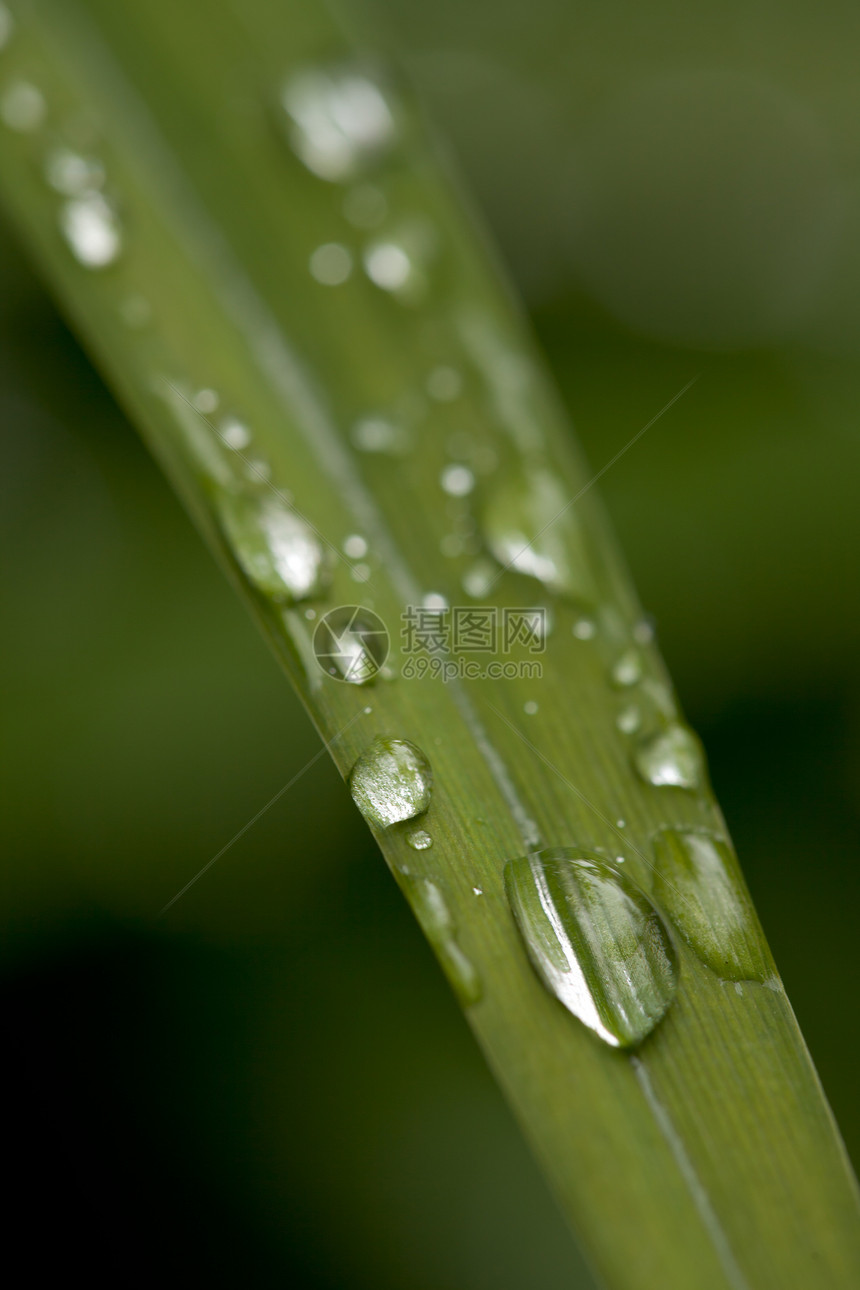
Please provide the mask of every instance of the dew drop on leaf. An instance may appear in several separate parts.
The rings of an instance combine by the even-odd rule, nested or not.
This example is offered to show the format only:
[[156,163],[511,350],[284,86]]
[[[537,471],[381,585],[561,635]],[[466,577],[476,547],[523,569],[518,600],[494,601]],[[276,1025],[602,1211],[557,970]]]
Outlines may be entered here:
[[321,542],[309,524],[273,492],[259,494],[219,495],[218,510],[223,529],[237,561],[254,587],[268,597],[283,603],[295,603],[321,593],[325,572],[325,559]]
[[634,751],[634,763],[637,771],[644,780],[657,787],[669,786],[692,790],[702,787],[705,778],[704,755],[698,738],[689,728],[678,723],[674,723],[642,741]]
[[381,737],[376,738],[367,750],[359,757],[349,776],[349,787],[354,800],[365,818],[378,828],[387,828],[394,824],[411,819],[427,810],[430,804],[432,788],[432,772],[428,760],[416,745],[406,740]]

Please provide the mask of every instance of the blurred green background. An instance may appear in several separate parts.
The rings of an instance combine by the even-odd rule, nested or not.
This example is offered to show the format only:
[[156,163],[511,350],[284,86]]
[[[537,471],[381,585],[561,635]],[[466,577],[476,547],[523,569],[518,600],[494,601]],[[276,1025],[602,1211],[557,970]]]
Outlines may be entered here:
[[[159,921],[158,910],[315,753],[311,726],[134,434],[26,266],[11,231],[3,228],[0,272],[5,708],[3,990],[12,1036],[10,1113],[20,1141],[11,1165],[21,1198],[44,1211],[51,1239],[27,1252],[33,1269],[84,1260],[95,1282],[140,1276],[223,1284],[426,1290],[576,1286],[586,1277],[457,1009],[331,764],[322,759]],[[851,942],[858,904],[860,434],[860,9],[849,3],[567,4],[557,0],[370,0],[358,10],[374,42],[404,64],[494,235],[526,301],[594,470],[609,460],[692,375],[700,380],[602,479],[600,486],[690,717],[706,740],[712,774],[774,951],[851,1153],[860,1154]]]

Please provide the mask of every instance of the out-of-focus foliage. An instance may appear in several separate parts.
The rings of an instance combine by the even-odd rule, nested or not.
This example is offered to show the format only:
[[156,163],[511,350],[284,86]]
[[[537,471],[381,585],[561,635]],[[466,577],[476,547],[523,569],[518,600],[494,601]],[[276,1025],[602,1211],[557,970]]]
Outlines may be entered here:
[[[155,1275],[164,1261],[210,1283],[281,1284],[287,1270],[306,1286],[469,1288],[570,1285],[568,1240],[407,914],[330,764],[323,759],[159,922],[156,912],[317,750],[309,724],[151,463],[3,235],[0,286],[0,405],[2,409],[6,851],[3,879],[6,1002],[21,1030],[19,1087],[34,1197],[52,1187],[70,1210],[69,1240],[83,1241],[75,1178],[90,1179],[106,1273],[136,1244]],[[697,371],[683,421],[667,414],[600,483],[689,715],[709,746],[712,772],[767,932],[850,1150],[860,1152],[853,1070],[857,1059],[844,953],[860,891],[857,862],[860,695],[857,682],[860,428],[859,15],[846,5],[582,5],[374,0],[370,17],[381,43],[400,53],[462,167],[530,305],[594,469],[598,469]],[[366,1112],[358,1128],[338,1095],[344,1079]]]

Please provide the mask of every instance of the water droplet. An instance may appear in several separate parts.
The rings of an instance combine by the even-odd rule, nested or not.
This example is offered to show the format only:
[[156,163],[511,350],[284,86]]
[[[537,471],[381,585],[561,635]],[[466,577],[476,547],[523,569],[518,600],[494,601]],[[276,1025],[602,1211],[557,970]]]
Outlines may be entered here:
[[54,190],[66,196],[80,196],[97,190],[102,187],[105,177],[104,167],[97,158],[83,156],[67,148],[58,148],[50,153],[46,159],[44,172],[47,181]]
[[351,188],[345,195],[342,208],[345,219],[356,228],[371,229],[382,223],[388,213],[388,203],[384,193],[373,184],[362,184]]
[[226,418],[221,421],[219,431],[220,437],[225,446],[234,451],[240,452],[249,447],[252,440],[251,432],[247,425],[235,418]]
[[316,617],[316,610],[311,607],[305,609],[304,616],[307,621],[313,621]]
[[575,622],[572,627],[572,634],[578,639],[583,641],[592,639],[596,636],[597,630],[596,622],[592,618],[582,617]]
[[772,968],[761,931],[735,855],[728,842],[704,831],[666,828],[654,837],[655,871],[654,894],[683,937],[700,958],[722,978],[761,980],[768,976]]
[[259,495],[223,495],[218,498],[220,517],[226,537],[238,562],[253,585],[265,595],[291,604],[321,593],[325,575],[325,559],[321,543],[311,526],[274,492]]
[[616,719],[616,726],[622,732],[628,734],[634,733],[638,730],[641,723],[641,714],[639,708],[635,705],[627,705],[618,715]]
[[14,31],[14,21],[11,14],[4,4],[0,4],[0,49],[3,49],[8,43]]
[[281,103],[291,121],[289,136],[292,147],[305,166],[320,178],[334,182],[348,180],[379,161],[393,146],[398,132],[395,117],[382,89],[364,73],[353,68],[306,69],[293,76],[281,90]]
[[440,477],[440,482],[443,489],[450,497],[463,497],[471,493],[475,485],[475,478],[473,473],[467,466],[460,464],[452,464],[445,467]]
[[393,738],[377,737],[356,762],[349,776],[350,793],[366,820],[379,828],[386,828],[396,823],[411,819],[427,810],[430,804],[432,785],[432,772],[428,761],[420,749],[409,741]]
[[67,243],[78,262],[88,268],[105,268],[116,260],[122,248],[122,234],[117,213],[113,206],[98,192],[67,200],[63,205],[60,214],[60,228]]
[[479,887],[473,886],[473,893],[477,896],[483,896],[483,889]]
[[430,397],[439,402],[449,402],[455,400],[460,394],[462,390],[462,378],[457,370],[449,366],[439,366],[430,373],[426,382],[426,389]]
[[524,705],[524,712],[528,715],[535,715],[539,710],[539,706],[537,702],[533,701],[527,701]]
[[616,825],[618,828],[622,828],[626,827],[626,821],[623,817],[619,817],[616,821]]
[[449,608],[447,599],[439,593],[432,592],[425,595],[422,600],[422,607],[426,610],[440,614],[444,613]]
[[[210,388],[201,388],[194,396],[191,401],[195,409],[203,415],[210,415],[218,409],[219,399],[217,392]],[[222,423],[222,436],[226,440],[230,440],[224,425]],[[228,443],[228,447],[233,445]]]
[[498,574],[498,569],[485,560],[476,562],[463,576],[462,583],[464,591],[470,598],[479,600],[488,595]]
[[537,579],[555,591],[586,600],[593,598],[593,584],[583,536],[579,523],[569,504],[570,500],[559,479],[544,469],[517,470],[492,491],[483,511],[482,524],[486,541],[493,555],[502,566]]
[[344,540],[343,547],[344,554],[351,559],[360,559],[367,554],[368,546],[366,540],[360,534],[351,534]]
[[414,850],[424,850],[429,849],[432,845],[432,837],[424,830],[412,830],[407,835],[407,842]]
[[28,80],[15,80],[4,90],[0,99],[0,117],[8,128],[21,133],[27,133],[37,129],[46,116],[46,103],[41,91]]
[[689,728],[676,723],[669,726],[664,730],[646,739],[635,751],[634,760],[637,771],[649,783],[656,786],[671,786],[691,790],[700,787],[704,779],[704,758],[699,740]]
[[327,243],[319,246],[312,253],[309,260],[309,270],[314,279],[322,285],[335,286],[344,283],[350,276],[352,269],[352,256],[345,246],[338,243]]
[[473,1004],[480,999],[482,991],[481,982],[474,967],[459,945],[456,938],[456,926],[440,886],[426,879],[404,875],[403,885],[417,917],[428,940],[433,947],[451,984],[462,1003]]
[[677,983],[676,955],[668,931],[647,896],[627,876],[599,857],[570,848],[555,848],[509,862],[504,870],[508,897],[532,962],[545,985],[569,1011],[610,1046],[630,1047],[641,1042],[654,1028],[670,1006]]
[[383,290],[394,293],[400,293],[406,288],[414,271],[413,265],[409,255],[405,249],[394,242],[384,241],[372,244],[366,251],[363,258],[365,270],[372,282]]
[[631,649],[627,651],[617,660],[612,669],[611,676],[613,685],[620,688],[630,687],[638,683],[642,675],[642,665],[640,656],[636,650]]
[[369,453],[396,454],[404,450],[404,435],[393,423],[381,417],[372,416],[360,419],[353,425],[350,435],[352,443],[358,450]]
[[383,670],[390,644],[387,630],[381,619],[362,606],[348,605],[330,611],[320,620],[314,635],[314,650],[320,667],[330,675],[350,684],[367,685]]

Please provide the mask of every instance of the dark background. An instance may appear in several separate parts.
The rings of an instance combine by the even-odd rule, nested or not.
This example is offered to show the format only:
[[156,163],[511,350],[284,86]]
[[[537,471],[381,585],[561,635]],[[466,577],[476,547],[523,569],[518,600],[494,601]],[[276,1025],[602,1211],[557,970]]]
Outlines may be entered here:
[[[34,1275],[81,1266],[96,1284],[130,1281],[422,1290],[573,1286],[580,1274],[563,1228],[435,966],[330,763],[321,759],[167,914],[157,911],[317,750],[310,724],[143,449],[25,265],[11,232],[0,238],[0,403],[2,442],[5,727],[2,992],[6,1026],[10,1154],[5,1167],[28,1223],[13,1227],[10,1245]],[[448,141],[526,299],[592,466],[597,471],[694,374],[699,382],[602,478],[600,487],[686,707],[709,749],[712,775],[785,981],[851,1153],[860,1152],[854,952],[858,898],[860,439],[860,12],[853,4],[579,4],[510,0],[375,0],[364,13],[379,43],[398,54]]]

